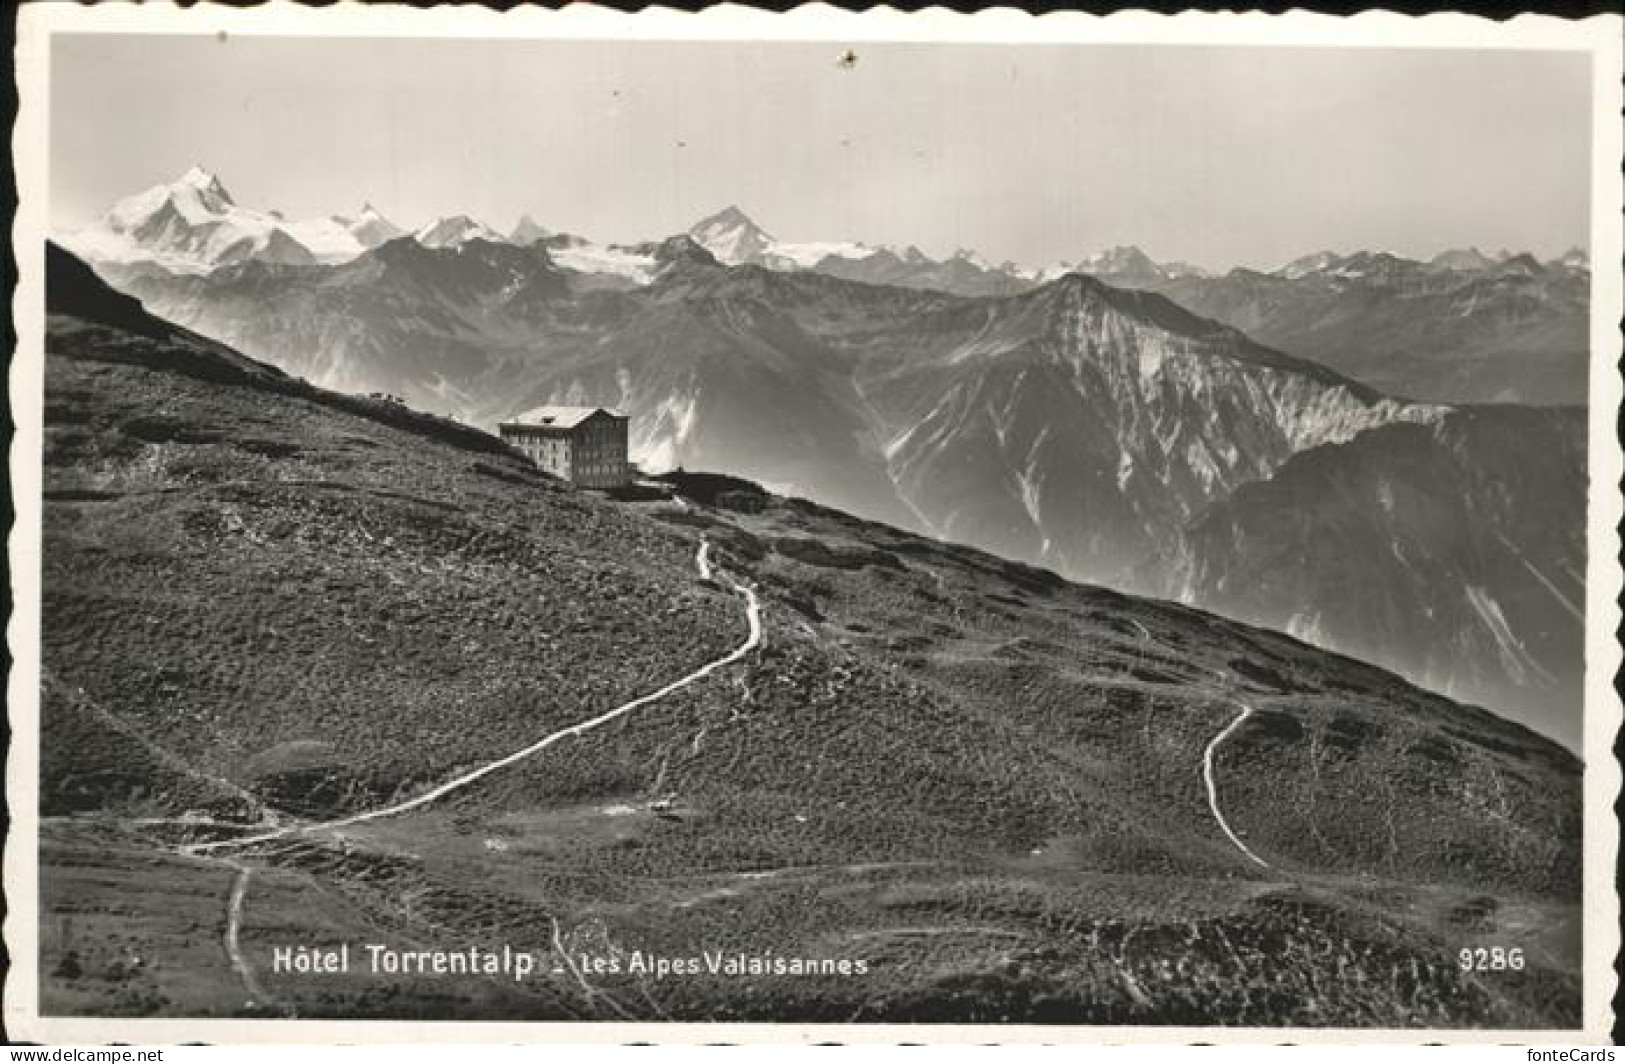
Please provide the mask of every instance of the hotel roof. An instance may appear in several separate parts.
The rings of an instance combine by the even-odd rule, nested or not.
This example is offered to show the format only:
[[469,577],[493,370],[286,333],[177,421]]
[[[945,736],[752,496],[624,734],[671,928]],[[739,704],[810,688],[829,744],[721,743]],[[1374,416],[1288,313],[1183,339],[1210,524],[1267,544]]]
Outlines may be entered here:
[[520,425],[561,429],[572,429],[600,411],[618,419],[626,419],[626,415],[612,408],[593,406],[544,405],[532,409],[503,421],[503,425]]

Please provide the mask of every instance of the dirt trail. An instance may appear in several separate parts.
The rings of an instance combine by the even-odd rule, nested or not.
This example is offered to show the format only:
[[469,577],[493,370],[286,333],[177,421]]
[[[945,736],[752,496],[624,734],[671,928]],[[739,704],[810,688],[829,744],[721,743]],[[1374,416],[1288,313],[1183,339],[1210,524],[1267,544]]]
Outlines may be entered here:
[[[498,770],[530,757],[566,738],[583,735],[632,711],[676,692],[743,658],[760,644],[762,635],[760,600],[752,588],[723,573],[723,577],[746,601],[748,636],[739,646],[650,694],[628,701],[598,716],[558,730],[529,746],[480,766],[413,798],[372,810],[333,820],[290,826],[273,831],[245,837],[188,845],[181,852],[198,855],[342,827],[401,814],[426,805],[469,785]],[[696,557],[696,566],[702,578],[713,579],[714,571],[709,561],[710,541],[702,538]]]
[[1231,842],[1252,861],[1263,867],[1271,867],[1266,862],[1251,851],[1232,830],[1226,821],[1219,807],[1216,784],[1214,778],[1214,755],[1220,744],[1253,713],[1252,707],[1239,700],[1235,703],[1241,707],[1241,712],[1230,724],[1214,737],[1206,747],[1203,757],[1203,775],[1207,792],[1207,799],[1214,817]]
[[255,976],[253,968],[241,951],[239,940],[244,904],[252,870],[251,866],[227,861],[237,871],[227,909],[227,926],[223,941],[232,965],[240,976],[248,995],[247,1005],[251,1007],[261,1007],[275,1003],[275,999],[268,994]]

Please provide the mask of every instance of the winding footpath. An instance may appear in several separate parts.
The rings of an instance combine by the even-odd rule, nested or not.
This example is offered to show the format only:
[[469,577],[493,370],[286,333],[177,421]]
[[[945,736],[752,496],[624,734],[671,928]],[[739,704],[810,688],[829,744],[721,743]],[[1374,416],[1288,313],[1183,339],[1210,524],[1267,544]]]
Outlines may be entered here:
[[[182,852],[197,855],[223,849],[242,847],[394,816],[422,807],[512,764],[531,757],[564,739],[582,735],[686,687],[743,658],[761,643],[760,601],[754,590],[724,573],[724,577],[735,591],[745,598],[748,632],[746,639],[734,649],[653,692],[622,704],[598,716],[555,731],[531,745],[473,769],[413,798],[365,812],[334,820],[294,825],[261,834],[184,846]],[[695,564],[703,580],[715,576],[709,560],[710,541],[702,539]]]
[[[398,815],[421,807],[472,784],[490,774],[536,754],[563,739],[584,734],[695,683],[716,671],[740,660],[760,645],[762,637],[761,603],[753,588],[724,572],[720,575],[745,599],[748,636],[736,648],[651,693],[622,704],[598,716],[561,729],[520,750],[484,764],[411,799],[339,819],[290,826],[250,836],[181,846],[180,853],[204,858],[219,851],[248,846]],[[229,858],[220,858],[237,871],[228,906],[224,945],[253,1003],[267,1004],[273,1001],[258,981],[239,944],[243,905],[253,868]],[[695,558],[696,567],[702,579],[714,579],[715,572],[709,558],[710,541],[702,538]]]
[[251,1007],[274,1004],[275,1000],[264,989],[255,975],[251,965],[241,951],[239,943],[242,911],[252,870],[250,866],[234,862],[227,862],[238,871],[228,903],[228,916],[224,944],[232,965],[239,974],[249,997],[247,1004]]
[[1203,776],[1206,786],[1208,803],[1216,821],[1233,844],[1252,861],[1263,867],[1270,867],[1267,862],[1260,858],[1247,847],[1229,826],[1220,810],[1214,774],[1214,756],[1219,745],[1253,713],[1252,707],[1238,699],[1237,703],[1241,708],[1240,714],[1208,743],[1203,756]]

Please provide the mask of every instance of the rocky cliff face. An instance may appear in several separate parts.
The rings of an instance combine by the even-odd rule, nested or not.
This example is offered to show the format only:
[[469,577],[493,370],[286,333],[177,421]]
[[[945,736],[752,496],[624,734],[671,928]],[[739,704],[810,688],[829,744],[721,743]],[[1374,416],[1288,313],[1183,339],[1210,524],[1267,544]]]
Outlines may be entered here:
[[1309,447],[1345,440],[1374,425],[1436,417],[1441,409],[1389,400],[1310,365],[1258,347],[1239,334],[1188,314],[1155,296],[1118,291],[1086,277],[1071,276],[1005,304],[988,304],[984,328],[925,363],[913,360],[903,375],[872,378],[865,389],[878,409],[892,411],[896,425],[908,425],[887,448],[901,493],[937,533],[1088,578],[1123,582],[1125,572],[1164,553],[1173,532],[1206,505],[1272,472],[1292,455]]

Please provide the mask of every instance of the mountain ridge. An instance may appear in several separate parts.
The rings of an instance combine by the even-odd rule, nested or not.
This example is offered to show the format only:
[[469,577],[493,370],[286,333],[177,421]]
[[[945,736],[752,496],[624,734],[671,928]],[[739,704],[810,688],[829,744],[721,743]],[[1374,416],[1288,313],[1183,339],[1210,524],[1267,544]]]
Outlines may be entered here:
[[[1085,254],[1076,260],[1045,264],[992,263],[971,248],[961,248],[937,261],[912,245],[905,247],[849,241],[781,242],[733,203],[693,223],[685,232],[727,265],[762,265],[780,269],[838,269],[843,261],[860,271],[865,260],[874,260],[874,269],[889,269],[901,277],[910,269],[925,269],[941,280],[955,275],[943,269],[958,264],[974,276],[1003,275],[1006,293],[1018,287],[1046,282],[1070,272],[1086,273],[1125,288],[1190,279],[1212,279],[1226,273],[1178,261],[1157,262],[1135,245],[1116,245]],[[151,213],[153,197],[191,191],[203,201],[241,210],[214,173],[196,164],[176,180],[119,201],[108,214],[122,229],[133,228]],[[1443,249],[1424,265],[1467,274],[1502,267],[1511,259],[1523,257],[1542,270],[1585,270],[1590,262],[1584,248],[1575,247],[1543,263],[1527,252],[1519,254],[1504,250],[1492,257],[1474,248]],[[505,234],[475,221],[465,213],[451,212],[423,224],[413,232],[427,233],[452,221],[461,229],[478,224],[485,238],[525,244],[554,235],[523,212],[513,230]],[[1358,251],[1350,255],[1327,251],[1305,256],[1269,271],[1237,264],[1231,268],[1292,279],[1342,268],[1364,256],[1389,255],[1380,251]],[[406,232],[383,218],[368,202],[355,220],[338,215],[289,225],[290,229],[327,221],[383,220],[391,238]],[[353,257],[382,241],[375,239],[341,249]],[[337,263],[337,250],[321,257],[322,262]],[[954,294],[992,294],[991,288]],[[255,213],[281,221],[275,211]],[[1391,255],[1397,261],[1420,263]],[[209,213],[224,213],[216,206]]]
[[[1572,404],[1585,401],[1590,263],[1579,247],[1543,264],[1527,253],[1447,249],[1425,262],[1379,250],[1315,253],[1268,271],[1239,266],[1220,273],[1178,262],[1157,262],[1136,246],[1122,245],[1043,267],[993,263],[966,247],[938,261],[917,249],[849,242],[781,242],[734,204],[691,225],[686,234],[726,266],[755,265],[783,272],[817,272],[861,283],[939,291],[969,297],[1016,295],[1075,272],[1094,276],[1116,287],[1159,291],[1206,317],[1223,320],[1270,346],[1315,361],[1382,391],[1426,401]],[[295,222],[237,206],[214,175],[198,168],[175,182],[120,201],[101,226],[65,236],[63,241],[122,281],[169,272],[204,273],[248,259],[297,264],[350,262],[404,231],[375,213]],[[648,286],[660,270],[651,253],[662,241],[604,245],[576,236],[554,236],[527,216],[507,235],[455,213],[418,227],[415,238],[437,245],[480,239],[524,245],[544,240],[560,263],[608,290]],[[170,201],[189,204],[185,214]]]
[[241,207],[230,194],[216,174],[195,165],[176,180],[121,199],[111,207],[98,224],[62,237],[63,242],[91,259],[138,270],[147,267],[182,273],[198,273],[251,260],[300,265],[347,262],[382,240],[401,232],[368,204],[354,220],[336,216],[289,222],[278,212]]

